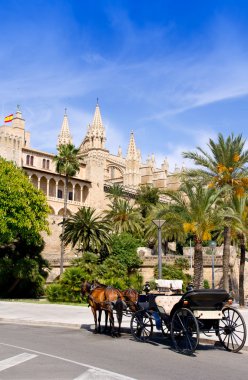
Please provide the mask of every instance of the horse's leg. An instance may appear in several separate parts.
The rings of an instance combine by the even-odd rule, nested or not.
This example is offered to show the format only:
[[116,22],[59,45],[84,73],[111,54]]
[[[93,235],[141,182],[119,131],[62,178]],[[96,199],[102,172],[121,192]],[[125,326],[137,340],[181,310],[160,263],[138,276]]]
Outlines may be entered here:
[[102,309],[99,308],[98,313],[98,332],[101,333],[101,319]]
[[121,334],[121,326],[123,314],[123,310],[124,306],[123,301],[120,299],[119,298],[116,302],[115,307],[118,323],[118,336],[122,335]]
[[117,335],[115,335],[114,320],[113,311],[111,310],[109,310],[108,313],[110,324],[110,328],[111,336],[113,337]]
[[98,332],[97,329],[97,316],[96,309],[92,306],[91,305],[91,309],[94,317],[95,327],[94,333],[96,334]]
[[105,322],[104,331],[106,334],[107,330],[108,316],[108,312],[109,311],[105,310]]

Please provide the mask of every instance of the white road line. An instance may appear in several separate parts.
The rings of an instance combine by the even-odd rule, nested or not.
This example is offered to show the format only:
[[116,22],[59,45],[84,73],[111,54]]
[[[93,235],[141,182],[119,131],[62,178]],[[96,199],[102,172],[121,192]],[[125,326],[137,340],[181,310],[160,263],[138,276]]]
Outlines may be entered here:
[[[114,372],[101,369],[101,368],[93,366],[79,362],[61,357],[34,350],[29,349],[25,347],[18,346],[0,342],[0,345],[20,349],[27,351],[33,352],[39,355],[42,355],[60,360],[70,363],[78,365],[82,367],[84,367],[98,371],[104,371],[105,374],[113,375],[118,376],[123,376],[116,379],[120,380],[118,379],[132,380],[136,380],[135,378],[127,377],[124,376]],[[111,380],[113,379],[111,378],[110,378]]]
[[17,365],[34,358],[38,356],[37,355],[25,353],[24,353],[17,355],[4,360],[0,361],[0,371],[2,371],[6,369]]
[[131,378],[126,376],[115,373],[111,373],[108,371],[103,370],[90,369],[72,380],[127,380]]

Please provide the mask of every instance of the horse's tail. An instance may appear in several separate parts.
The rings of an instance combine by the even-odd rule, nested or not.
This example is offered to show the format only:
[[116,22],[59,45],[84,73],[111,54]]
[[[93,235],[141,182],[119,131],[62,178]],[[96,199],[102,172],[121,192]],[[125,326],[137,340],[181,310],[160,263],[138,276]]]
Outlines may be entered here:
[[125,301],[122,300],[121,297],[118,297],[115,303],[115,308],[114,306],[116,313],[117,319],[119,324],[121,324],[122,321],[123,311],[124,310],[126,309],[126,305]]

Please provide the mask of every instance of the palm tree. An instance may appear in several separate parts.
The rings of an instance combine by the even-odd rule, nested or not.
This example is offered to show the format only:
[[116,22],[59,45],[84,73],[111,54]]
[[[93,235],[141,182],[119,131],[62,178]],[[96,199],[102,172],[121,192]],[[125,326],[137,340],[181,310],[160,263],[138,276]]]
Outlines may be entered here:
[[159,201],[159,189],[157,188],[152,187],[148,185],[141,185],[138,190],[137,193],[136,198],[136,202],[139,206],[140,210],[141,213],[144,218],[147,217],[153,206],[155,206]]
[[83,252],[96,252],[100,253],[103,246],[110,252],[110,240],[111,236],[110,231],[110,223],[96,215],[95,209],[91,208],[83,207],[78,210],[78,212],[65,220],[64,227],[65,227],[63,236],[62,238],[66,246],[69,242],[74,248],[77,244],[79,250]]
[[109,186],[108,192],[106,196],[109,199],[113,202],[120,198],[123,198],[125,194],[122,186],[118,184],[113,184],[110,188]]
[[109,205],[109,209],[105,211],[105,215],[107,220],[111,222],[113,230],[118,234],[123,232],[127,232],[132,233],[136,235],[140,235],[142,231],[142,219],[141,215],[138,210],[131,206],[127,200],[120,199],[116,199],[116,201]]
[[[248,162],[248,151],[244,149],[245,139],[244,141],[241,134],[234,138],[233,134],[225,139],[222,134],[219,134],[217,144],[210,138],[208,145],[210,152],[208,153],[201,148],[197,147],[198,152],[183,152],[183,157],[193,160],[195,165],[199,166],[202,168],[186,171],[186,175],[191,176],[197,176],[203,180],[209,187],[220,188],[227,190],[221,194],[228,199],[230,192],[230,188],[232,193],[239,195],[243,195],[248,186],[247,169],[246,165]],[[229,283],[228,279],[231,237],[231,230],[230,221],[226,218],[224,229],[223,267],[223,286],[228,292],[229,288]]]
[[[158,245],[158,237],[157,239],[158,230],[157,226],[153,222],[153,220],[160,219],[167,221],[163,225],[161,232],[162,243],[165,248],[165,254],[167,254],[169,249],[168,246],[168,242],[178,241],[179,242],[184,243],[186,237],[185,233],[181,227],[180,223],[176,223],[172,224],[169,220],[171,214],[170,209],[170,203],[157,203],[156,206],[153,206],[144,221],[145,229],[144,235],[147,239],[148,245],[152,247]],[[173,221],[175,221],[175,214],[173,217]]]
[[64,191],[64,203],[63,216],[61,240],[61,249],[60,272],[60,276],[63,272],[63,266],[65,249],[63,237],[64,233],[64,224],[66,220],[67,216],[67,208],[68,192],[68,188],[69,178],[75,176],[78,171],[79,173],[81,159],[78,157],[79,149],[76,149],[74,145],[69,143],[70,144],[63,144],[59,146],[58,150],[58,154],[53,159],[56,165],[56,172],[60,174],[65,176]]
[[[214,205],[219,196],[220,191],[203,187],[201,183],[195,182],[194,184],[190,182],[184,182],[177,192],[169,191],[165,193],[171,198],[172,202],[169,207],[169,211],[165,213],[164,218],[172,231],[174,230],[176,235],[181,230],[185,234],[192,233],[195,245],[194,248],[194,277],[193,281],[196,288],[202,287],[203,283],[203,254],[202,245],[203,241],[211,240],[211,235],[219,221],[218,208]],[[159,216],[162,216],[161,211]]]
[[244,279],[245,259],[246,237],[248,233],[248,199],[247,195],[242,197],[233,195],[231,204],[230,209],[231,207],[231,216],[233,211],[233,217],[232,230],[238,241],[238,245],[240,249],[240,257],[239,278],[239,304],[242,308],[244,305]]

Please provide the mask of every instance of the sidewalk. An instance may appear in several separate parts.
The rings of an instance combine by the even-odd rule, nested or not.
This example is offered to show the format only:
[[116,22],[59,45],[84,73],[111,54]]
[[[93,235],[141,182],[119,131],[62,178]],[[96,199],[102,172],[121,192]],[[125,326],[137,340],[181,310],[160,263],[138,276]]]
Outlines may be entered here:
[[[85,306],[71,306],[51,304],[33,303],[0,301],[0,323],[10,323],[32,325],[55,326],[80,329],[81,328],[94,328],[94,321],[91,309]],[[238,305],[234,305],[241,313],[245,321],[248,330],[248,308],[239,309]],[[122,326],[127,331],[129,331],[130,325],[130,317],[123,316]],[[206,338],[202,333],[201,336],[202,342],[217,340],[218,341],[217,337]],[[248,350],[248,338],[247,338],[244,349]]]

